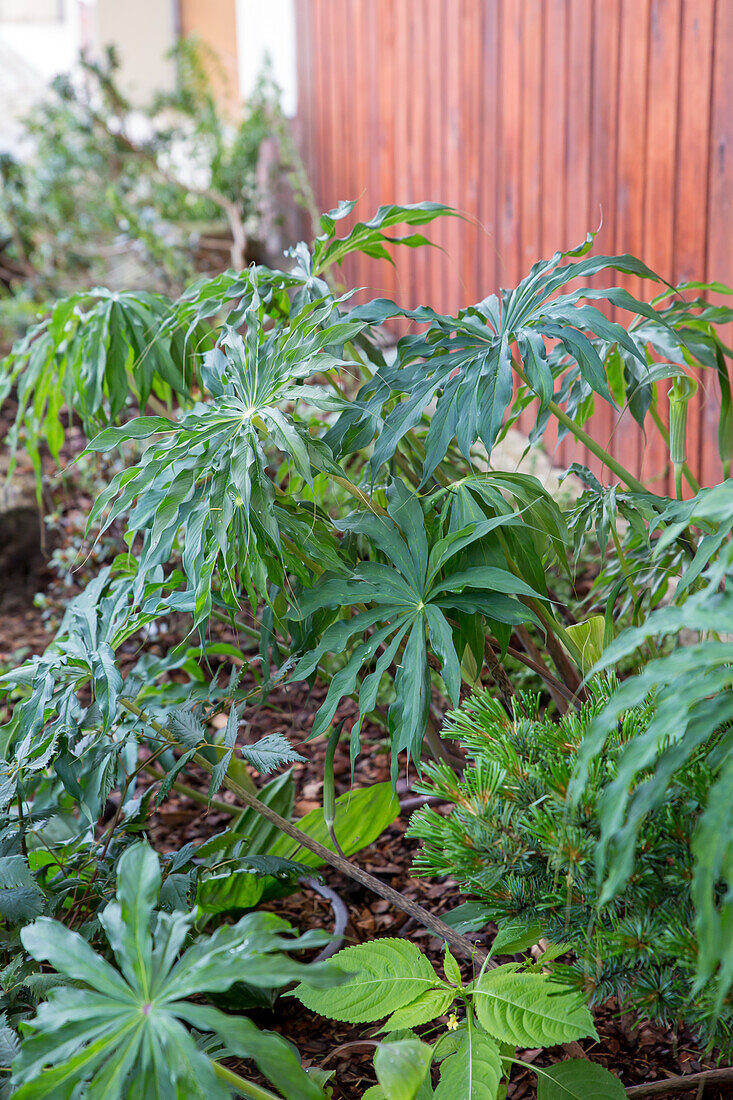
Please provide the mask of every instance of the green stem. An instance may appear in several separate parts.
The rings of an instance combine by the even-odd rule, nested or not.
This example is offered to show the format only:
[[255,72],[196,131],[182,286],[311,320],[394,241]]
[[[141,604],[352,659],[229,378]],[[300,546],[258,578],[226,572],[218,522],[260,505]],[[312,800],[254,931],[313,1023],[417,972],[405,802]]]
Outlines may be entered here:
[[[581,656],[577,647],[570,636],[555,615],[550,606],[533,597],[521,596],[520,600],[532,609],[546,628],[560,640],[578,668],[582,668]],[[508,568],[517,578],[522,579],[520,571],[514,562],[510,553],[508,544],[501,530],[496,531],[497,536],[503,551]],[[567,674],[567,670],[560,666],[560,671]],[[575,689],[580,685],[580,679],[578,679]],[[554,652],[552,657],[556,660]]]
[[[667,447],[669,448],[670,438],[670,433],[659,412],[655,401],[650,405],[649,413],[652,419]],[[682,472],[693,493],[696,494],[700,491],[701,485],[694,476],[687,462],[682,465]]]
[[388,515],[387,510],[374,502],[371,496],[355,485],[347,477],[332,474],[328,474],[330,478],[345,489],[363,505],[376,514],[383,515]]
[[[141,719],[163,738],[173,746],[178,748],[182,746],[171,731],[145,712],[131,700],[123,698],[119,701],[123,707]],[[215,766],[202,753],[197,751],[193,759],[202,769],[211,774]],[[242,769],[242,779],[246,776],[247,790],[247,795],[250,799],[256,790],[255,785],[248,773]],[[226,750],[220,745],[204,743],[202,747],[215,750],[223,755]],[[246,789],[237,783],[235,793],[241,794]]]
[[[239,816],[241,810],[236,806],[217,800],[209,800],[205,794],[183,783],[176,781],[172,785],[172,789],[182,794],[198,804],[202,805],[213,811],[227,814],[233,816]],[[146,763],[142,768],[159,781],[165,776],[153,766]]]
[[638,600],[639,592],[631,578],[631,573],[626,556],[624,552],[614,524],[612,522],[611,527],[611,535],[619,562],[620,567],[623,573],[634,601]]
[[[239,620],[235,620],[235,624],[236,630],[253,639],[259,641],[260,639],[260,632]],[[230,617],[227,613],[213,607],[211,614],[214,618],[230,626]]]
[[[549,401],[548,406],[549,410],[561,424],[569,430],[578,440],[622,481],[630,488],[639,492],[647,492],[646,487],[629,471],[624,467],[586,432],[554,401]],[[532,390],[522,368],[513,358],[512,365],[519,378],[528,389]]]
[[550,401],[548,407],[555,417],[606,466],[622,481],[632,490],[643,493],[647,491],[645,485],[636,478],[586,432],[558,405],[554,401]]
[[682,486],[683,464],[673,463],[675,495],[678,500],[682,500],[683,498]]
[[212,1060],[212,1065],[216,1075],[241,1096],[253,1100],[280,1100],[273,1092],[251,1081],[247,1080],[218,1062]]

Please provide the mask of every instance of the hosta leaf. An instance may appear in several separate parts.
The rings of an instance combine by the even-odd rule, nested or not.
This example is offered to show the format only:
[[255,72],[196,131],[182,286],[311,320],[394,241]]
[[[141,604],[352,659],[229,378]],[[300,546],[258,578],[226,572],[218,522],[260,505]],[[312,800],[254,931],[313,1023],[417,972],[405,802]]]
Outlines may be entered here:
[[479,1021],[488,1033],[495,1038],[513,1045],[530,1047],[548,1046],[596,1035],[591,1014],[576,990],[561,985],[540,974],[499,971],[486,971],[475,988],[474,1002]]
[[[399,803],[391,783],[385,782],[347,792],[336,798],[334,831],[344,853],[348,856],[373,843],[395,820],[399,813]],[[297,842],[279,832],[268,847],[268,854],[295,860],[305,866],[313,868],[321,866],[322,861],[315,853],[301,849]],[[299,829],[331,850],[335,849],[325,821],[323,807],[312,811],[297,822]]]
[[558,1063],[538,1073],[537,1100],[591,1100],[623,1100],[627,1093],[620,1081],[604,1067],[585,1059],[573,1059]]
[[435,987],[439,982],[431,964],[411,941],[385,938],[368,943],[345,948],[336,955],[332,961],[348,978],[344,983],[328,991],[317,990],[303,982],[293,993],[308,1008],[330,1018],[351,1022],[371,1022],[382,1018],[411,1002],[419,995]]
[[428,1073],[432,1057],[432,1048],[416,1038],[383,1042],[378,1045],[374,1060],[375,1071],[386,1100],[415,1100]]
[[454,1100],[458,1097],[467,1100],[496,1100],[500,1081],[503,1075],[499,1047],[490,1037],[480,1031],[474,1024],[465,1030],[454,1053],[444,1058],[441,1064],[440,1081],[435,1093],[435,1100]]

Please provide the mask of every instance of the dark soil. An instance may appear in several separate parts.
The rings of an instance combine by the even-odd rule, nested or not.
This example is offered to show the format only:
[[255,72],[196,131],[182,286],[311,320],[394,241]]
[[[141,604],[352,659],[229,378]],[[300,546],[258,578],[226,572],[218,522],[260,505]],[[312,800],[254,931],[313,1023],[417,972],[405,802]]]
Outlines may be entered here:
[[[595,1013],[600,1042],[588,1040],[548,1051],[522,1051],[518,1056],[526,1062],[544,1066],[562,1058],[586,1055],[610,1068],[626,1086],[697,1072],[715,1064],[701,1053],[690,1033],[666,1030],[644,1023],[632,1027],[611,1002]],[[372,1068],[373,1046],[364,1043],[378,1032],[378,1026],[339,1024],[314,1015],[293,999],[280,997],[272,1011],[257,1010],[254,1015],[259,1025],[279,1031],[299,1048],[305,1064],[334,1069],[333,1100],[357,1100],[375,1080]],[[51,637],[41,610],[33,605],[33,592],[46,587],[58,588],[57,574],[24,546],[18,556],[10,545],[4,575],[0,575],[3,609],[0,619],[0,666],[6,668],[25,652],[41,652]],[[295,766],[298,817],[321,805],[324,743],[302,744],[323,691],[299,685],[277,687],[265,706],[244,715],[252,724],[253,740],[273,731],[283,732],[308,760]],[[404,837],[412,807],[403,809],[398,819],[376,843],[356,855],[353,861],[438,916],[466,900],[453,883],[419,880],[409,874],[417,843]],[[344,900],[350,913],[345,943],[358,943],[381,936],[410,937],[440,966],[441,944],[406,916],[349,879],[327,868],[322,877]],[[227,815],[211,811],[175,791],[151,820],[149,835],[157,850],[170,850],[220,831],[227,823]],[[332,926],[330,905],[311,890],[307,889],[268,905],[299,929]],[[380,730],[366,728],[355,777],[357,787],[389,779],[389,756]],[[89,500],[79,496],[56,504],[61,538],[78,538]],[[514,1069],[509,1087],[509,1100],[536,1096],[536,1076],[529,1070]],[[348,749],[341,745],[335,763],[337,794],[350,789]],[[733,1096],[733,1087],[708,1086],[704,1093],[706,1100]],[[209,780],[194,770],[185,777],[189,784],[206,792]],[[337,717],[348,717],[355,712],[347,704]],[[444,1019],[432,1033],[434,1038],[447,1023]],[[217,797],[225,801],[235,801],[226,791]],[[217,636],[226,637],[226,628],[216,629]],[[491,939],[491,929],[476,941]],[[249,1065],[246,1074],[258,1079]],[[695,1096],[697,1088],[682,1095]]]

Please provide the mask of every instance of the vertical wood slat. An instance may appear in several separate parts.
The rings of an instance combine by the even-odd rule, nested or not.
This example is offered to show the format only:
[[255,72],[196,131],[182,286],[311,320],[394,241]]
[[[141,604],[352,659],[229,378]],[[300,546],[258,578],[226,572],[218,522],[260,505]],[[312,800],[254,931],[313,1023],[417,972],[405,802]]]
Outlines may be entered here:
[[[300,129],[318,203],[324,209],[343,197],[360,199],[355,217],[369,217],[381,202],[435,199],[450,203],[467,217],[430,227],[428,233],[444,250],[405,251],[396,257],[396,274],[386,263],[359,257],[344,263],[342,281],[392,295],[411,307],[423,302],[451,312],[523,277],[533,260],[576,243],[603,218],[598,250],[638,253],[667,280],[707,278],[733,284],[733,0],[337,0],[295,0],[298,14]],[[647,446],[627,413],[618,426],[612,410],[599,402],[590,426],[596,437],[659,490],[665,487],[666,448],[649,426]],[[690,412],[689,455],[705,482],[720,476],[714,437],[716,386],[709,372],[703,381],[710,400],[698,400]],[[562,462],[589,457],[567,439],[556,454]]]
[[[710,161],[708,215],[707,268],[706,277],[710,280],[719,278],[733,286],[733,281],[723,276],[733,251],[733,110],[730,106],[733,102],[733,4],[719,1],[716,8],[713,84],[709,154]],[[702,476],[706,484],[712,481],[721,473],[718,458],[709,442],[703,449]],[[715,439],[716,429],[715,403],[709,402],[704,411],[704,429],[708,440]],[[729,347],[733,344],[733,325],[727,325],[724,334]],[[721,304],[730,304],[731,298],[720,297]]]
[[[675,253],[674,280],[701,278],[706,268],[708,176],[710,109],[713,43],[713,21],[715,4],[707,0],[686,0],[682,15],[681,60],[679,90],[677,179],[675,217]],[[704,408],[708,401],[715,401],[715,383],[709,371],[700,378],[700,389],[688,406],[688,460],[693,470],[701,471],[703,445],[708,446],[713,443],[703,430]]]
[[[677,111],[670,109],[670,104],[676,104],[679,84],[680,47],[682,0],[652,0],[650,15],[649,63],[648,72],[648,105],[643,226],[643,257],[651,268],[671,279],[674,266],[674,213],[677,148]],[[667,447],[654,427],[650,424],[647,430],[648,442],[640,472],[653,489],[661,492],[669,491],[671,486]],[[657,387],[660,414],[668,427],[669,409],[663,385]]]

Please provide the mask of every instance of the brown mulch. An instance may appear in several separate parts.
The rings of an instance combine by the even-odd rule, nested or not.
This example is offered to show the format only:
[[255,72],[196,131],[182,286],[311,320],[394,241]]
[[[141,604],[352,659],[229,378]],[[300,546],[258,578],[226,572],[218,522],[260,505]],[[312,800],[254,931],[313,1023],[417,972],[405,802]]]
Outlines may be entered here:
[[[600,1042],[586,1040],[567,1049],[518,1052],[522,1060],[542,1066],[582,1052],[612,1070],[628,1086],[696,1072],[715,1065],[699,1051],[690,1033],[667,1030],[644,1023],[633,1028],[611,1002],[595,1013]],[[260,1026],[278,1030],[299,1048],[304,1064],[334,1069],[333,1100],[357,1100],[375,1080],[372,1067],[373,1046],[363,1044],[377,1033],[378,1026],[340,1024],[318,1017],[290,997],[277,1000],[274,1011],[256,1010],[252,1015]],[[248,708],[244,718],[252,723],[251,741],[272,732],[283,732],[308,760],[295,766],[298,817],[321,805],[324,743],[303,744],[325,689],[297,685],[276,687],[265,706]],[[404,838],[411,810],[405,810],[379,840],[353,857],[362,867],[438,916],[466,900],[453,883],[418,880],[409,873],[418,842]],[[48,624],[32,601],[33,591],[58,588],[57,577],[40,558],[29,576],[0,575],[0,664],[5,667],[25,653],[41,652],[50,639]],[[406,916],[355,882],[326,867],[322,879],[341,896],[350,911],[345,943],[359,943],[381,936],[409,937],[422,947],[439,969],[441,962],[441,944]],[[151,820],[149,835],[160,852],[175,849],[188,841],[199,841],[226,827],[228,815],[212,811],[174,791]],[[332,925],[330,905],[308,888],[268,905],[301,930]],[[389,758],[381,730],[366,728],[354,780],[358,787],[389,779]],[[536,1095],[536,1076],[530,1071],[514,1067],[507,1100],[529,1100]],[[77,533],[89,501],[76,497],[61,504],[59,530]],[[335,765],[337,793],[349,790],[351,779],[347,744],[339,745]],[[705,1100],[733,1098],[733,1086],[706,1086]],[[190,785],[206,791],[209,779],[192,771],[184,777]],[[337,717],[353,717],[353,705],[347,702]],[[443,1019],[429,1036],[435,1039],[447,1022]],[[234,801],[229,792],[219,792],[219,800]],[[227,637],[226,628],[217,628],[218,641]],[[246,1074],[258,1079],[249,1065]]]

